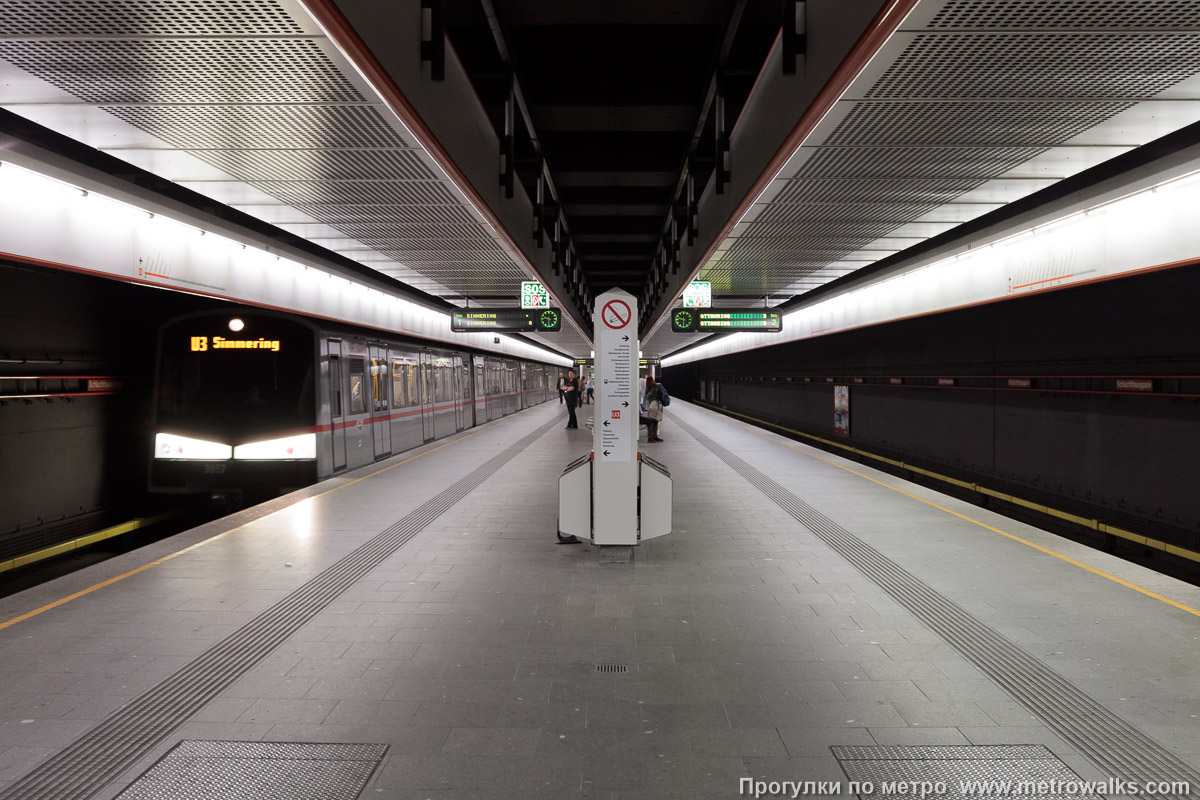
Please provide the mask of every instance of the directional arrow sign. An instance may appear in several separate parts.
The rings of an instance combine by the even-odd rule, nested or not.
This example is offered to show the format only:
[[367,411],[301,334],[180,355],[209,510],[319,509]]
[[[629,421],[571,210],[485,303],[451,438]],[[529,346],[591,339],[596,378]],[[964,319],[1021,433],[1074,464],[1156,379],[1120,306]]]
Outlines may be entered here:
[[638,419],[631,407],[638,399],[638,304],[636,298],[621,289],[611,289],[596,299],[593,320],[597,393],[595,419],[601,423],[593,426],[593,452],[597,453],[593,466],[593,542],[598,545],[634,545],[638,540],[637,498],[640,467],[637,458]]

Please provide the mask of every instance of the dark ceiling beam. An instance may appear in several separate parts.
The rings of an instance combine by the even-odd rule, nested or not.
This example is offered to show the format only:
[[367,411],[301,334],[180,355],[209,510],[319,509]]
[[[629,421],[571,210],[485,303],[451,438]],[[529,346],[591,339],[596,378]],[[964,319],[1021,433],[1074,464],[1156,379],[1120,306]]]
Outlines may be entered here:
[[677,26],[684,23],[688,24],[717,26],[725,23],[728,0],[655,0],[651,3],[644,0],[592,0],[588,2],[565,2],[561,0],[501,0],[506,24],[512,27],[533,27],[571,25],[604,25],[619,20],[622,25],[646,26],[650,25]]
[[563,204],[563,212],[571,216],[596,215],[621,216],[651,216],[658,217],[662,215],[666,209],[666,204],[578,204],[567,202]]
[[691,130],[694,120],[695,108],[687,105],[646,105],[612,106],[561,105],[557,106],[541,106],[534,110],[535,121],[541,131],[605,131],[686,132]]
[[660,187],[673,185],[677,176],[674,172],[660,170],[614,171],[609,172],[585,170],[557,170],[558,185],[562,187],[595,187],[599,186]]
[[[629,252],[625,253],[615,252],[605,252],[596,256],[593,261],[588,263],[596,265],[599,268],[617,263],[632,262],[644,263],[644,247],[635,252]],[[622,269],[633,269],[630,267],[622,267]],[[641,266],[636,269],[644,271]],[[591,271],[590,265],[587,271]]]

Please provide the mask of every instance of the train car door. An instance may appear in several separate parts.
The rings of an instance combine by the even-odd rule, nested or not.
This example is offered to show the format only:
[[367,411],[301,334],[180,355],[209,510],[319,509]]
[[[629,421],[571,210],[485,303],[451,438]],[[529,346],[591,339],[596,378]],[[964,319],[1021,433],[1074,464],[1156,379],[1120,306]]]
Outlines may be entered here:
[[435,397],[434,372],[431,354],[423,351],[420,355],[421,390],[421,413],[423,440],[429,442],[436,438],[435,419]]
[[504,362],[504,373],[506,377],[506,413],[515,413],[519,408],[518,402],[519,392],[519,381],[520,375],[515,362],[510,360]]
[[460,354],[455,354],[452,359],[452,370],[454,378],[454,389],[456,430],[461,431],[469,427],[469,417],[471,413],[470,376],[464,364],[464,357]]
[[332,338],[329,343],[328,378],[328,395],[331,425],[330,436],[332,451],[332,467],[335,472],[346,468],[345,393],[345,379],[342,355],[343,342]]
[[392,451],[390,417],[392,409],[390,386],[389,364],[386,347],[373,344],[370,348],[370,373],[372,424],[374,445],[374,455],[377,460],[390,455]]
[[474,378],[474,424],[477,426],[487,421],[486,392],[484,365],[484,357],[474,354],[471,358],[473,364]]

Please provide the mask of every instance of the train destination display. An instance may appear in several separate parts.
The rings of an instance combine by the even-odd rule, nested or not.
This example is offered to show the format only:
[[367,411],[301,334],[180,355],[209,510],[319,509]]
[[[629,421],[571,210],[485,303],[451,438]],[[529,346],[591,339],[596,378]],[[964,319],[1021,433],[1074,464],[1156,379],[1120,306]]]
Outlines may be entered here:
[[711,307],[713,308],[682,308],[673,310],[671,321],[673,331],[686,333],[695,332],[743,331],[774,332],[782,332],[782,312],[773,309],[727,308]]
[[562,315],[559,308],[550,307],[538,309],[500,308],[474,308],[455,310],[451,316],[451,332],[515,332],[519,333],[554,332],[561,330]]

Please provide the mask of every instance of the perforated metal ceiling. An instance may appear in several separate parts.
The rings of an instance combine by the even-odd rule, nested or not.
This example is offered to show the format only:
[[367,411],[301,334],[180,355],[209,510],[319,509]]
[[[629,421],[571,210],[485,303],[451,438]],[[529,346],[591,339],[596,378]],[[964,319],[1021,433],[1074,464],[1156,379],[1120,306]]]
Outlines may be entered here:
[[[0,0],[0,63],[0,71],[18,80],[0,81],[0,103],[11,110],[292,231],[419,288],[461,305],[464,296],[517,297],[520,281],[532,278],[477,212],[294,0]],[[590,347],[577,330],[565,330],[555,342],[566,353]]]
[[[769,295],[772,306],[1045,186],[1200,119],[1200,2],[1190,0],[923,0],[853,83],[732,232],[701,267],[697,279],[712,281],[715,296],[742,296],[741,304],[758,305]],[[667,354],[695,339],[674,334],[660,321],[642,349]]]

